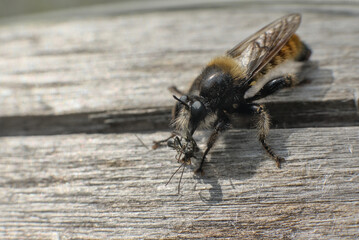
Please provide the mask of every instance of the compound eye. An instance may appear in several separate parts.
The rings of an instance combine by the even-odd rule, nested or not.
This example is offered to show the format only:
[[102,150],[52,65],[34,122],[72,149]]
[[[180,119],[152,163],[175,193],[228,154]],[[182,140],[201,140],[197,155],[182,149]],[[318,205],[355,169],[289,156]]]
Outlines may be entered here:
[[178,102],[176,106],[176,111],[178,111],[181,107],[180,108],[181,104],[182,104],[188,111],[190,107],[187,102],[188,102],[188,97],[185,95],[184,95],[179,98],[177,98],[174,94],[173,96]]
[[205,117],[206,113],[206,109],[204,105],[199,101],[195,101],[191,106],[191,116],[195,119],[199,120]]
[[184,95],[180,97],[180,100],[185,103],[189,102],[188,101],[188,97],[185,95]]

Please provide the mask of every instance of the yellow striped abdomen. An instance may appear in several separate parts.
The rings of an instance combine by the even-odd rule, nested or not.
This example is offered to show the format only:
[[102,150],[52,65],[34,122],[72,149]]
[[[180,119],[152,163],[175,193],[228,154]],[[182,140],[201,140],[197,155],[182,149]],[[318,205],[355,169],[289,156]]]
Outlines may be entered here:
[[308,60],[311,54],[311,50],[302,42],[298,36],[298,35],[294,34],[282,48],[273,58],[260,72],[260,74],[266,74],[268,71],[287,60],[304,61]]

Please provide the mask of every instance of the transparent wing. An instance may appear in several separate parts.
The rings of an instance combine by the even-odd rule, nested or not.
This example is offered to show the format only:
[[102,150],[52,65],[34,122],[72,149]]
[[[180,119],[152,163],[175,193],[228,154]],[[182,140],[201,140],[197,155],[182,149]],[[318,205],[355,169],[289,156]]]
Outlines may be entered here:
[[251,81],[252,77],[258,73],[279,51],[287,42],[295,32],[299,26],[301,21],[301,14],[290,14],[274,21],[261,29],[257,32],[243,41],[227,52],[228,55],[236,59],[241,66],[246,69],[244,83],[248,85]]

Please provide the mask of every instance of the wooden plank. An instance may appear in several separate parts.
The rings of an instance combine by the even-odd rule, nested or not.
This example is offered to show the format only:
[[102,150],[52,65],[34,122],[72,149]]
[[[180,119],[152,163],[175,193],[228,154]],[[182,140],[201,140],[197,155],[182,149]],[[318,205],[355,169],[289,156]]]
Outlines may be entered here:
[[[274,162],[267,157],[257,141],[254,130],[231,130],[218,142],[204,168],[206,174],[202,177],[193,175],[193,167],[187,167],[184,172],[180,194],[177,196],[178,173],[166,187],[165,184],[178,166],[174,158],[175,152],[167,148],[161,148],[155,151],[149,149],[152,140],[168,136],[166,132],[133,134],[39,136],[35,137],[0,137],[0,150],[0,237],[6,239],[40,239],[107,238],[133,239],[181,238],[190,239],[206,238],[283,239],[356,239],[359,235],[359,181],[358,172],[359,126],[338,128],[292,129],[271,131],[268,141],[278,153],[286,157],[287,161],[281,169],[277,169]],[[202,148],[206,134],[202,132],[196,136]]]
[[[359,237],[358,149],[359,145],[358,109],[358,6],[353,2],[319,1],[296,3],[289,1],[266,2],[260,1],[220,2],[197,0],[178,3],[172,1],[140,2],[130,2],[41,15],[0,21],[0,172],[0,238],[8,239],[117,238],[167,238],[322,239],[354,239]],[[302,85],[281,92],[265,101],[273,117],[275,127],[342,126],[333,128],[283,129],[272,130],[268,140],[275,150],[288,160],[282,169],[277,169],[258,144],[253,130],[232,130],[219,141],[205,165],[206,176],[194,176],[192,166],[186,167],[179,196],[177,190],[179,174],[165,187],[165,184],[178,166],[173,149],[163,148],[156,151],[150,150],[151,141],[166,137],[168,132],[147,133],[143,130],[167,129],[172,100],[166,89],[173,83],[184,89],[210,58],[220,54],[268,22],[290,12],[301,12],[304,19],[298,33],[314,50],[311,66]],[[201,132],[196,137],[203,149],[207,133]],[[126,132],[122,134],[68,134],[73,133],[111,133]]]
[[35,135],[84,132],[126,132],[136,118],[137,124],[134,130],[150,130],[167,127],[172,99],[166,88],[174,84],[184,89],[211,58],[222,53],[272,20],[290,12],[303,12],[303,21],[298,33],[313,49],[313,68],[306,76],[307,83],[292,89],[285,90],[267,100],[276,127],[288,127],[357,125],[359,120],[357,112],[358,100],[358,51],[359,47],[357,25],[358,19],[358,9],[355,4],[346,3],[339,6],[332,1],[294,4],[288,0],[267,4],[260,1],[248,2],[228,2],[209,5],[204,1],[197,1],[197,5],[168,3],[162,7],[158,1],[152,8],[148,5],[136,8],[132,5],[114,5],[58,14],[49,14],[13,23],[5,22],[0,26],[0,101],[1,107],[0,118],[1,128],[0,135]]

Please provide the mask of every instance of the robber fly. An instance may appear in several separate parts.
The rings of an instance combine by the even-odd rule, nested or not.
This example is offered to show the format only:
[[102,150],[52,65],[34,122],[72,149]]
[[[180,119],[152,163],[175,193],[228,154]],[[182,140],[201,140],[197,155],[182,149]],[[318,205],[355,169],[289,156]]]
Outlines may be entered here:
[[[284,159],[278,156],[266,142],[270,124],[270,118],[263,105],[257,104],[256,101],[274,93],[281,89],[296,85],[298,81],[295,76],[290,74],[273,78],[267,81],[253,96],[246,96],[247,91],[261,81],[270,70],[288,60],[305,61],[309,59],[311,52],[309,48],[295,33],[301,22],[301,14],[290,14],[272,22],[228,51],[224,56],[216,57],[209,62],[192,84],[188,92],[184,93],[174,88],[175,92],[182,97],[173,96],[177,101],[172,113],[173,117],[172,123],[177,132],[181,132],[181,136],[175,140],[176,144],[171,144],[174,149],[186,156],[186,161],[195,155],[195,148],[187,146],[195,143],[192,136],[198,128],[213,128],[212,133],[208,139],[206,148],[202,155],[200,164],[196,172],[201,172],[206,157],[219,135],[230,127],[230,115],[235,114],[251,114],[256,116],[256,125],[259,140],[265,150],[276,163],[278,168]],[[163,141],[155,142],[155,147]],[[171,138],[178,136],[174,133]],[[187,147],[183,148],[184,143]]]

